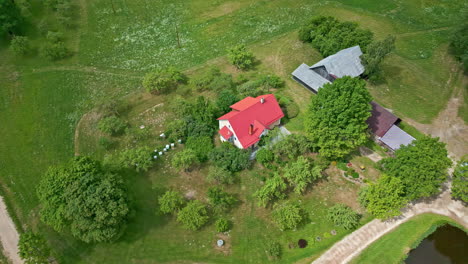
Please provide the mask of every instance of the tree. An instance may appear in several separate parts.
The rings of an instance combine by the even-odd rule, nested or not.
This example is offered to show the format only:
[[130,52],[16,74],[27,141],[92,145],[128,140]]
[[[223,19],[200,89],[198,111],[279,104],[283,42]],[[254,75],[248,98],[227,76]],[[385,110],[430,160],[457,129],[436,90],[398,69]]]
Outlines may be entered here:
[[122,180],[118,175],[103,171],[100,163],[88,157],[74,157],[66,166],[51,167],[42,178],[37,189],[37,194],[39,198],[41,220],[59,232],[63,231],[68,226],[75,237],[85,242],[108,242],[119,238],[123,231],[130,211],[127,194]]
[[41,235],[29,231],[21,234],[20,233],[20,237],[18,245],[18,251],[19,255],[25,264],[46,264],[50,263],[49,259],[51,256],[51,251],[45,240]]
[[348,230],[353,229],[355,229],[359,223],[359,221],[360,217],[358,213],[354,212],[350,207],[343,204],[337,204],[332,207],[328,209],[327,218],[331,221],[337,226],[341,226]]
[[24,55],[29,53],[31,49],[30,45],[29,38],[25,36],[14,36],[12,40],[11,39],[10,47],[14,54],[15,53],[17,55]]
[[9,0],[0,0],[0,35],[4,35],[6,33],[13,35],[19,32],[19,25],[22,20],[21,14],[18,8],[13,1]]
[[218,232],[227,232],[230,228],[231,224],[228,219],[223,218],[219,218],[215,223],[217,233]]
[[401,213],[400,209],[406,204],[407,200],[405,197],[404,186],[400,178],[384,175],[375,182],[371,184],[360,191],[359,198],[361,205],[365,206],[368,212],[380,219],[386,219],[400,215]]
[[303,156],[301,156],[294,162],[290,163],[285,167],[283,177],[289,181],[290,185],[294,187],[294,192],[299,194],[305,191],[307,185],[317,179],[322,177],[321,170],[313,168],[313,164]]
[[246,45],[241,44],[233,47],[227,50],[228,54],[228,58],[229,62],[239,69],[244,70],[251,68],[254,62],[254,57],[253,53],[247,50],[245,46]]
[[299,224],[304,220],[304,214],[301,208],[296,204],[286,202],[280,205],[275,205],[272,213],[272,217],[275,222],[282,231],[290,229],[296,229]]
[[261,206],[266,207],[267,204],[274,199],[283,199],[285,196],[284,192],[287,188],[287,186],[283,179],[283,178],[276,174],[272,177],[267,179],[262,187],[252,195],[258,199],[258,205]]
[[215,166],[211,166],[209,169],[208,176],[207,174],[207,179],[211,181],[215,181],[222,184],[233,184],[235,180],[233,173],[223,168],[222,168]]
[[219,114],[223,114],[229,112],[230,110],[230,106],[236,103],[239,99],[238,95],[233,91],[229,89],[225,89],[218,93],[218,95],[215,103],[218,110]]
[[210,187],[207,192],[207,196],[210,203],[215,209],[222,211],[222,210],[226,210],[232,207],[238,200],[232,195],[226,192],[221,188],[217,186],[213,186],[215,187]]
[[192,136],[187,138],[186,145],[185,143],[186,148],[190,149],[194,151],[197,158],[200,162],[203,162],[207,160],[210,152],[214,147],[212,138],[208,136]]
[[395,151],[395,158],[387,158],[381,161],[382,168],[386,174],[400,179],[404,185],[406,196],[409,200],[413,200],[423,197],[428,197],[439,192],[442,183],[447,180],[447,170],[452,164],[451,160],[447,157],[448,154],[444,143],[440,142],[438,138],[432,138],[427,136],[414,141],[410,144]]
[[119,134],[123,132],[127,126],[127,125],[128,124],[118,117],[114,115],[111,116],[105,117],[100,120],[98,124],[98,129],[103,132],[111,135],[115,135]]
[[187,130],[186,123],[184,120],[178,119],[174,119],[168,123],[166,128],[166,132],[165,132],[168,139],[173,142],[178,140],[181,139],[181,140],[186,138],[187,134]]
[[179,192],[170,190],[168,191],[167,191],[161,196],[158,199],[160,207],[160,211],[166,214],[174,213],[178,211],[184,205],[185,201],[183,197]]
[[201,202],[197,200],[189,201],[186,206],[180,210],[177,216],[177,221],[183,224],[182,225],[188,229],[193,230],[197,230],[201,228],[208,220],[207,211],[206,206],[201,203]]
[[457,60],[461,61],[463,64],[465,72],[468,72],[468,23],[466,18],[458,27],[453,34],[451,38],[450,46],[450,50]]
[[348,22],[341,22],[332,17],[319,16],[313,18],[299,30],[299,39],[304,42],[311,42],[313,47],[318,49],[323,56],[326,57],[331,55],[343,49],[358,45],[365,52],[367,47],[372,41],[373,36],[372,31],[360,29],[356,23]]
[[282,138],[272,146],[272,152],[278,157],[282,157],[286,158],[293,159],[301,155],[311,151],[314,147],[312,143],[306,136],[299,134],[292,134]]
[[47,40],[44,45],[42,49],[42,55],[46,58],[53,61],[53,60],[57,60],[62,59],[69,55],[69,52],[65,45],[63,41],[63,34],[60,32],[53,32],[49,31],[47,34]]
[[374,41],[367,47],[367,51],[361,56],[362,62],[365,67],[364,75],[368,76],[370,80],[374,79],[379,78],[380,73],[381,69],[380,68],[380,64],[387,55],[392,52],[395,48],[395,36],[390,36],[380,41]]
[[371,97],[365,86],[365,82],[357,78],[353,78],[346,76],[336,80],[330,84],[326,84],[319,90],[317,95],[313,97],[308,109],[304,126],[309,137],[320,149],[320,154],[328,158],[340,158],[349,153],[367,140],[367,130],[368,126],[366,122],[370,115],[371,107]]
[[151,158],[152,151],[148,146],[142,146],[144,147],[131,148],[123,150],[120,154],[119,160],[124,167],[129,168],[134,168],[137,172],[144,171],[148,171],[148,169],[152,167],[154,163],[152,157]]
[[210,161],[216,166],[224,169],[231,172],[235,172],[243,170],[250,166],[249,156],[249,152],[236,148],[232,144],[225,142],[219,147],[214,148],[209,155]]
[[159,70],[151,72],[146,74],[143,80],[143,86],[149,93],[156,94],[163,93],[170,90],[177,88],[178,84],[186,82],[186,76],[182,73],[174,68],[170,67],[163,70]]
[[268,168],[273,161],[274,161],[275,157],[274,153],[269,149],[265,147],[257,151],[256,158],[257,161],[264,166]]
[[454,171],[453,176],[451,192],[453,198],[459,199],[465,202],[466,203],[468,203],[468,161],[465,159],[461,159],[463,160],[460,160]]
[[172,166],[173,166],[178,169],[182,169],[186,171],[187,171],[194,165],[199,162],[195,151],[187,148],[177,153],[173,156],[172,161]]

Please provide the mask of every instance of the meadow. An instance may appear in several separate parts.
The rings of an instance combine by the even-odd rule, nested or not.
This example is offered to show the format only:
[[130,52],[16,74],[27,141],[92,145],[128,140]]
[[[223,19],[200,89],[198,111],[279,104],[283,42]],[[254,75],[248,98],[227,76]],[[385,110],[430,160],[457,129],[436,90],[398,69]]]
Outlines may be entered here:
[[[141,78],[149,69],[171,66],[191,72],[214,64],[235,74],[239,74],[227,65],[223,56],[227,47],[244,42],[260,60],[258,71],[273,72],[286,80],[287,92],[303,109],[312,95],[289,78],[291,72],[301,62],[312,63],[320,59],[318,52],[297,40],[297,29],[312,15],[331,15],[343,20],[356,21],[363,27],[372,30],[378,39],[393,33],[397,38],[397,50],[383,63],[387,83],[368,87],[378,102],[394,110],[402,119],[409,118],[422,123],[429,123],[446,104],[453,91],[453,84],[447,85],[447,79],[458,71],[458,66],[447,52],[448,39],[454,26],[461,20],[464,1],[294,1],[279,0],[273,1],[205,1],[201,0],[181,1],[116,0],[113,8],[110,1],[73,1],[78,14],[73,29],[65,29],[50,17],[50,12],[41,7],[38,1],[33,1],[33,21],[24,28],[31,37],[33,45],[38,45],[45,39],[34,26],[39,19],[48,18],[50,30],[64,30],[66,42],[74,55],[59,62],[49,62],[37,56],[16,57],[7,49],[7,40],[0,40],[0,133],[2,140],[0,147],[0,188],[20,229],[32,227],[45,231],[58,254],[70,263],[101,263],[110,256],[117,260],[149,262],[154,259],[160,262],[182,261],[179,247],[170,246],[165,240],[193,239],[195,234],[179,231],[176,236],[171,236],[176,228],[165,228],[172,225],[168,219],[154,214],[157,190],[150,187],[160,179],[154,174],[147,177],[128,175],[136,194],[137,208],[141,215],[134,218],[125,237],[114,245],[86,245],[50,231],[39,223],[35,187],[48,166],[65,162],[75,153],[74,140],[75,128],[81,117],[103,101],[141,92]],[[263,233],[250,233],[245,230],[260,230],[269,225],[252,214],[242,215],[246,225],[232,231],[247,236],[232,253],[235,260],[248,255],[258,236],[268,239]],[[220,261],[222,256],[212,256],[206,248],[191,249],[186,246],[184,253],[185,261]],[[338,239],[341,234],[317,247],[288,254],[286,261],[291,262],[316,254]],[[302,127],[302,114],[288,123],[288,128],[299,132]],[[294,237],[294,232],[279,234],[269,230],[268,235],[279,237],[284,242]],[[310,224],[304,234],[309,236],[330,226],[316,227]],[[212,236],[213,230],[205,230],[195,238],[200,241]],[[307,207],[312,210],[320,199],[312,199]],[[254,262],[265,256],[253,256],[245,261]],[[246,187],[252,179],[245,175]],[[182,46],[178,47],[177,32]],[[161,178],[161,184],[170,178]]]

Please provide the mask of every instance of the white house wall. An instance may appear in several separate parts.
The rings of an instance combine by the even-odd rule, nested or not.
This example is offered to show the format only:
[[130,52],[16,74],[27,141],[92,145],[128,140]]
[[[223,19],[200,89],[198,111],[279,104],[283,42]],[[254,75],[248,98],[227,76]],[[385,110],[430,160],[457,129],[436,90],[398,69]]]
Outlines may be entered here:
[[[243,149],[243,147],[238,139],[238,138],[235,132],[232,128],[229,121],[227,120],[219,120],[219,129],[220,129],[225,126],[230,129],[233,133],[234,140],[233,142],[235,146],[241,149]],[[220,135],[220,138],[222,142],[223,142],[227,141]]]

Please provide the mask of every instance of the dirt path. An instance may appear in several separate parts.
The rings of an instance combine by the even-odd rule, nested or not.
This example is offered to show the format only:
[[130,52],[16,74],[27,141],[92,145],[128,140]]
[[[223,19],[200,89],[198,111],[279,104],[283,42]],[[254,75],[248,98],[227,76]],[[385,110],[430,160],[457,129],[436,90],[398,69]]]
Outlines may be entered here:
[[14,264],[19,264],[23,263],[18,254],[17,250],[17,246],[19,239],[19,235],[13,222],[9,215],[5,204],[2,197],[0,195],[0,241],[3,247],[4,253],[7,258]]
[[452,200],[448,188],[443,193],[436,198],[419,202],[409,206],[403,210],[403,214],[398,218],[383,222],[377,219],[370,222],[347,236],[335,244],[319,258],[312,263],[317,264],[336,264],[347,263],[357,256],[372,243],[408,220],[417,215],[425,213],[433,213],[450,217],[468,229],[468,208],[464,206],[461,202]]

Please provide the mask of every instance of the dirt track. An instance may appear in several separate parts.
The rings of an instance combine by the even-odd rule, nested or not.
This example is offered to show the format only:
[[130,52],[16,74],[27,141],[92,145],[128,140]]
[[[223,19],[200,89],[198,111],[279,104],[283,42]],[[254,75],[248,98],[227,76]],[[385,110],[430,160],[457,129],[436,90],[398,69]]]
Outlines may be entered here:
[[0,241],[3,247],[5,256],[14,264],[19,264],[23,263],[18,254],[17,250],[17,246],[19,239],[19,235],[12,220],[9,215],[5,204],[2,197],[0,195],[0,229],[1,233],[0,237]]

